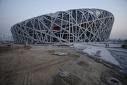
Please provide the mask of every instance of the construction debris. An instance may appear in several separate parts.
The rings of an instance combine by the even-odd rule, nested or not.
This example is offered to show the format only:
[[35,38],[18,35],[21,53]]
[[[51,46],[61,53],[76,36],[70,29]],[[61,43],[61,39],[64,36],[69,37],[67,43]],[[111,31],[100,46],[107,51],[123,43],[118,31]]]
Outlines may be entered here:
[[54,77],[53,84],[51,85],[83,85],[83,83],[79,77],[77,77],[77,76],[65,71],[61,72],[60,72]]
[[52,54],[60,56],[64,56],[68,54],[67,53],[61,52],[55,52]]

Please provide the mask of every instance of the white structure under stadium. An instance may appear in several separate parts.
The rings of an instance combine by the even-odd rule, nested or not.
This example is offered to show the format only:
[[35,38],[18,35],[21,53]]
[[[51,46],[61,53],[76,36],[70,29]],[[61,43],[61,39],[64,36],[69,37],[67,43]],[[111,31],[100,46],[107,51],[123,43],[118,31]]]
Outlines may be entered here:
[[100,42],[108,40],[109,38],[112,27],[113,26],[114,18],[113,14],[105,10],[99,9],[72,9],[74,10],[63,11],[59,11],[55,13],[52,13],[43,15],[26,20],[22,22],[18,23],[11,27],[11,31],[13,36],[14,41],[17,43],[23,43],[27,42],[30,44],[37,44],[50,43],[54,43],[58,42],[62,43],[81,42]]

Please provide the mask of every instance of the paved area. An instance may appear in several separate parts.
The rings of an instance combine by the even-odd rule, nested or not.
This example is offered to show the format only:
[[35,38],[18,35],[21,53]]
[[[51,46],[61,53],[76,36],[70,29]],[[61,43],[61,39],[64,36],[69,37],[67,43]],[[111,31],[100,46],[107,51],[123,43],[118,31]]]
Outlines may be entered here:
[[120,64],[124,72],[127,73],[127,50],[119,49],[109,49],[109,50],[113,56]]

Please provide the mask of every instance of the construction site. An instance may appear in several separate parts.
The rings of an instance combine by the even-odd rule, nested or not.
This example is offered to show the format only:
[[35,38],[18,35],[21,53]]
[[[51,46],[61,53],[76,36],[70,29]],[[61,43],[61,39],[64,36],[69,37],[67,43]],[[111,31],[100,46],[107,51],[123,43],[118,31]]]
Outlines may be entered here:
[[78,50],[73,47],[74,46],[62,45],[43,45],[39,46],[31,45],[26,45],[28,46],[22,45],[14,44],[12,45],[1,45],[0,48],[0,85],[126,85],[127,83],[127,76],[126,76],[118,70],[116,65],[116,68],[110,64],[106,63],[104,63],[101,59],[95,58],[91,58],[88,54],[82,53]]

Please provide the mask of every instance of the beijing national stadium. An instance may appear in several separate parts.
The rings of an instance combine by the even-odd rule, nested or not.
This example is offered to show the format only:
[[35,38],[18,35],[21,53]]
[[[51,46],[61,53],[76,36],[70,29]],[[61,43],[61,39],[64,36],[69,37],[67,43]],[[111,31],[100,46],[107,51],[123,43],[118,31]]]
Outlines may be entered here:
[[71,10],[64,11],[60,11],[53,13],[51,13],[39,16],[26,20],[22,22],[18,23],[11,27],[11,30],[13,38],[16,43],[23,43],[27,42],[30,44],[37,44],[50,43],[54,43],[58,42],[62,43],[66,43],[85,42],[103,42],[108,40],[110,35],[114,20],[114,18],[113,14],[105,10],[99,9],[73,9]]

